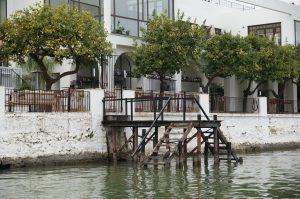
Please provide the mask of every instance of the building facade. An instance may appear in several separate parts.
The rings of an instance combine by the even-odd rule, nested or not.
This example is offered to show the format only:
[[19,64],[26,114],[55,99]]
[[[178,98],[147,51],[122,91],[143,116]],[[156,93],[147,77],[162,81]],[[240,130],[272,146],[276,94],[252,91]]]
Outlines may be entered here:
[[[179,0],[29,0],[25,1],[11,0],[0,0],[0,20],[4,19],[15,11],[36,3],[45,3],[51,6],[55,6],[63,3],[67,3],[81,10],[88,10],[98,20],[104,23],[104,25],[109,34],[108,39],[112,44],[113,48],[113,55],[108,61],[107,65],[96,64],[86,69],[81,69],[78,74],[65,77],[53,86],[54,89],[64,88],[72,86],[80,88],[94,88],[101,87],[107,90],[112,91],[116,88],[128,89],[133,90],[137,89],[148,90],[159,90],[159,81],[152,76],[137,78],[131,76],[134,66],[127,54],[127,52],[134,50],[133,43],[134,39],[141,38],[142,34],[139,28],[146,27],[146,19],[151,16],[154,11],[158,14],[165,12],[171,18],[176,17],[177,10],[184,12],[186,17],[191,17],[201,24],[205,21],[206,26],[210,27],[214,30],[226,31],[245,36],[251,32],[256,32],[257,34],[275,38],[277,43],[282,45],[289,44],[296,45],[300,43],[300,6],[279,1],[269,0],[264,1],[254,0],[240,0],[236,1],[218,0],[187,0],[183,1]],[[189,73],[187,70],[171,77],[166,80],[168,90],[177,92],[182,91],[199,92],[199,79],[205,80],[202,74]],[[217,78],[214,83],[222,86],[224,91],[224,95],[230,97],[241,97],[243,88],[246,86],[242,84],[234,77],[227,79]],[[286,99],[297,100],[297,86],[289,82],[285,87],[284,98]],[[65,62],[62,67],[58,67],[52,72],[59,73],[70,70],[73,66]],[[263,86],[277,90],[282,88],[277,83],[271,82]],[[14,63],[10,63],[12,67],[17,67]],[[259,93],[256,93],[252,96],[256,97]]]

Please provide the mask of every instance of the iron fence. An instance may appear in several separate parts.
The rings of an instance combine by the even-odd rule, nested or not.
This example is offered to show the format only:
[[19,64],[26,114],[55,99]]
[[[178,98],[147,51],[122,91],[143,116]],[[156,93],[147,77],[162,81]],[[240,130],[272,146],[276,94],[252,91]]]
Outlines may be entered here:
[[257,98],[244,98],[234,97],[216,96],[210,96],[210,111],[213,113],[253,113],[258,112],[259,104],[259,99]]
[[0,86],[3,86],[9,88],[19,88],[22,84],[22,69],[20,68],[1,67],[0,67]]
[[5,104],[6,112],[86,112],[90,110],[90,93],[87,91],[71,89],[65,90],[53,90],[49,91],[41,90],[24,90],[6,89],[5,94]]
[[274,98],[272,99],[268,99],[268,113],[271,114],[288,114],[299,113],[300,111],[300,101],[298,100],[287,100]]
[[204,1],[215,4],[226,7],[235,9],[243,11],[251,10],[255,9],[255,6],[252,6],[248,4],[234,2],[226,0],[201,0]]
[[105,106],[105,111],[108,112],[122,112],[123,105],[122,98],[122,90],[120,89],[116,89],[113,91],[106,91],[105,94],[105,102],[104,100]]
[[138,99],[144,99],[136,102],[135,107],[135,111],[138,112],[153,112],[155,108],[157,111],[158,109],[159,104],[155,104],[155,101],[150,99],[164,97],[168,98],[169,97],[171,98],[170,102],[167,107],[165,111],[166,112],[180,112],[184,109],[188,112],[199,112],[199,108],[194,99],[195,97],[198,101],[199,99],[199,95],[191,93],[181,92],[183,93],[168,92],[164,92],[162,96],[159,92],[153,91],[136,91],[135,94],[135,98]]
[[[164,99],[170,97],[171,99],[169,103],[164,112],[181,112],[185,109],[186,112],[199,112],[199,107],[195,102],[194,98],[199,100],[199,96],[195,94],[191,93],[184,93],[164,92],[162,96],[158,91],[135,91],[135,100],[131,103],[134,103],[134,107],[135,112],[154,112],[158,110],[160,105],[156,100],[160,98]],[[105,98],[104,103],[105,112],[113,112],[118,113],[123,112],[129,102],[128,99],[122,98],[122,94],[121,90],[116,90],[113,92],[105,92]]]

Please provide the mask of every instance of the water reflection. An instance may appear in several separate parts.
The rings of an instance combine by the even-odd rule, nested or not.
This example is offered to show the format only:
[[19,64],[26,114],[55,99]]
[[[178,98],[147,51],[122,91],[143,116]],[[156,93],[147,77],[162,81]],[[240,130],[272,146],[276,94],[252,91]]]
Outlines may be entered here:
[[164,168],[160,167],[156,168],[141,169],[135,165],[128,164],[108,165],[92,165],[68,167],[60,167],[25,169],[17,169],[0,171],[0,198],[6,199],[23,198],[123,198],[215,198],[300,198],[300,159],[299,154],[300,150],[280,152],[254,154],[245,156],[243,165],[228,164],[223,162],[219,165],[214,165],[212,161],[206,166],[203,164],[199,167],[193,167],[192,162],[188,160],[188,163],[178,170],[174,164],[169,168]]

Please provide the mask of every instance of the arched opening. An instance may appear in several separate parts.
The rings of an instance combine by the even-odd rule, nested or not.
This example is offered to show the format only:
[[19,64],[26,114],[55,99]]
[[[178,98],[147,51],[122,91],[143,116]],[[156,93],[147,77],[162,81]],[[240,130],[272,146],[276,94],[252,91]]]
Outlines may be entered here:
[[130,90],[132,89],[132,69],[133,67],[131,58],[126,54],[128,53],[123,53],[118,57],[114,66],[114,82],[115,88]]

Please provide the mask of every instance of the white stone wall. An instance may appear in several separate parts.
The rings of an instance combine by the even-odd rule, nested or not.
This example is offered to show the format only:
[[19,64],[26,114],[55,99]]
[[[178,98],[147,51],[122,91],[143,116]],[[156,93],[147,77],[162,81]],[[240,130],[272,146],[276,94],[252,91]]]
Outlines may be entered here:
[[32,158],[40,156],[61,155],[79,155],[85,153],[106,153],[106,136],[102,124],[102,99],[104,95],[104,90],[90,90],[91,107],[91,112],[51,113],[4,113],[2,106],[4,109],[4,100],[2,97],[4,96],[3,87],[0,87],[0,142],[0,160],[3,158]]
[[275,144],[290,143],[294,142],[296,143],[300,143],[300,115],[273,115],[261,116],[254,114],[218,114],[218,119],[222,120],[222,124],[221,128],[227,138],[236,146],[243,148],[243,146],[256,145]]

